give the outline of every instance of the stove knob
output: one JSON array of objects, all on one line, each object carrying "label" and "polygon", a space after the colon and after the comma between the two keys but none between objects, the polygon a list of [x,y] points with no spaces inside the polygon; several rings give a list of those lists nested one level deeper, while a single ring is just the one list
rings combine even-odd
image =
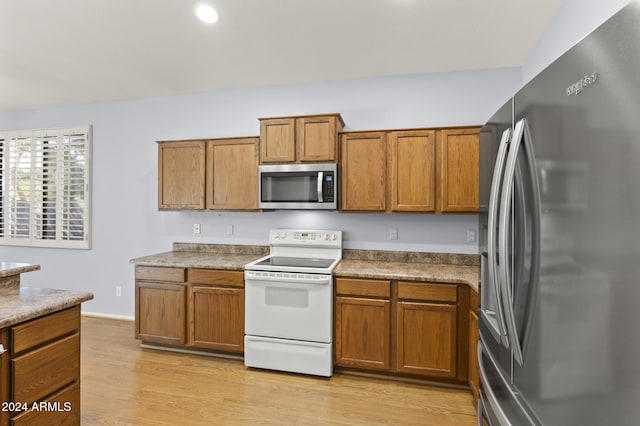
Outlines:
[{"label": "stove knob", "polygon": [[286,233],[281,233],[279,234],[280,238],[281,239],[285,239],[287,235]]},{"label": "stove knob", "polygon": [[331,236],[331,240],[335,240],[333,241],[337,240],[337,236],[336,234],[332,234]]},{"label": "stove knob", "polygon": [[329,234],[324,234],[324,238],[325,240],[329,240]]}]

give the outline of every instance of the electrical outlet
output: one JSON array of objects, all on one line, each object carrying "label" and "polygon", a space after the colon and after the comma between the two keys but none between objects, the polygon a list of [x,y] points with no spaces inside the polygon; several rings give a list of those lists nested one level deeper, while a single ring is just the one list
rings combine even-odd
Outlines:
[{"label": "electrical outlet", "polygon": [[122,287],[120,286],[116,286],[116,295],[117,297],[121,297],[122,295]]},{"label": "electrical outlet", "polygon": [[472,229],[468,229],[467,232],[467,242],[472,243],[476,242],[477,238],[476,237],[476,230]]},{"label": "electrical outlet", "polygon": [[196,234],[200,234],[201,232],[201,225],[199,224],[194,224],[193,227],[193,233]]},{"label": "electrical outlet", "polygon": [[392,240],[397,240],[398,238],[398,228],[389,228],[389,239]]},{"label": "electrical outlet", "polygon": [[234,231],[234,226],[233,224],[229,224],[227,225],[226,226],[226,235],[233,235]]}]

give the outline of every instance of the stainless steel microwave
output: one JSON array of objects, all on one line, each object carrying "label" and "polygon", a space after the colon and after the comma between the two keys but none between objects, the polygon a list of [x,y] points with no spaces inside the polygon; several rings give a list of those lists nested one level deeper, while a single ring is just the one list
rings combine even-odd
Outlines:
[{"label": "stainless steel microwave", "polygon": [[306,209],[333,210],[337,209],[337,192],[338,188],[336,163],[315,163],[313,164],[294,164],[260,165],[258,170],[259,178],[259,209]]}]

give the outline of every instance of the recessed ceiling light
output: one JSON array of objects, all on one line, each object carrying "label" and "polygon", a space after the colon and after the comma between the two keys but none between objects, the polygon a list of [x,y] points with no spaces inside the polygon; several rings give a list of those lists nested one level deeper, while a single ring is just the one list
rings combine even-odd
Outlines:
[{"label": "recessed ceiling light", "polygon": [[195,7],[195,13],[198,18],[202,21],[206,23],[210,24],[214,23],[218,21],[218,14],[214,8],[207,4],[200,4]]}]

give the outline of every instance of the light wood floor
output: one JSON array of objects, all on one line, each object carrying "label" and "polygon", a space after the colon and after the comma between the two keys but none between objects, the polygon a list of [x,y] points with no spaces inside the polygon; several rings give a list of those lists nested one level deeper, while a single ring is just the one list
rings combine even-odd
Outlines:
[{"label": "light wood floor", "polygon": [[404,425],[476,425],[475,411],[469,391],[336,374],[331,379],[245,368],[241,361],[142,349],[134,338],[133,322],[82,317],[81,406],[83,425],[224,425],[246,424],[305,425],[321,424],[354,425],[395,424]]}]

